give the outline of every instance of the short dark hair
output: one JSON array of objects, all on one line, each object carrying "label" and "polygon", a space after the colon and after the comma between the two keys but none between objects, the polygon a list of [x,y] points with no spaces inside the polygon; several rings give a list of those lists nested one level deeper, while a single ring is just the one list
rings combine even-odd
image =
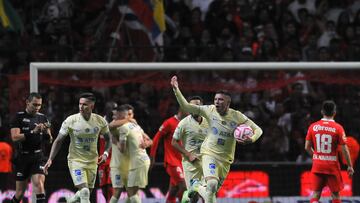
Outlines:
[{"label": "short dark hair", "polygon": [[117,110],[115,111],[122,112],[130,110],[129,107],[129,106],[133,107],[132,106],[128,104],[124,104],[119,106],[115,109]]},{"label": "short dark hair", "polygon": [[31,101],[34,99],[32,98],[42,99],[42,97],[39,93],[35,92],[31,92],[27,98],[27,101]]},{"label": "short dark hair", "polygon": [[124,108],[126,108],[128,110],[134,110],[134,107],[132,105],[128,104],[123,104]]},{"label": "short dark hair", "polygon": [[202,97],[201,97],[197,95],[193,96],[190,96],[188,100],[188,101],[195,100],[200,100],[201,103],[203,103],[203,101]]},{"label": "short dark hair", "polygon": [[81,93],[79,97],[80,98],[78,99],[83,98],[87,99],[93,102],[96,102],[96,98],[94,94],[90,92],[84,92],[86,93]]},{"label": "short dark hair", "polygon": [[232,98],[231,94],[229,94],[231,93],[226,90],[220,90],[215,93],[216,94],[222,94],[230,97],[230,100]]},{"label": "short dark hair", "polygon": [[322,113],[326,116],[333,116],[336,112],[336,105],[334,101],[330,100],[327,100],[323,102],[322,107]]}]

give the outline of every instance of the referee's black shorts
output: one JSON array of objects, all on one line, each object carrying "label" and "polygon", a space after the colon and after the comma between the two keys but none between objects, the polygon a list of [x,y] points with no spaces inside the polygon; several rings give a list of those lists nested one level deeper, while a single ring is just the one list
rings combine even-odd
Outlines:
[{"label": "referee's black shorts", "polygon": [[40,150],[37,151],[16,153],[18,154],[13,159],[15,176],[16,181],[23,181],[35,174],[44,174],[42,167],[44,166],[46,162],[46,158]]}]

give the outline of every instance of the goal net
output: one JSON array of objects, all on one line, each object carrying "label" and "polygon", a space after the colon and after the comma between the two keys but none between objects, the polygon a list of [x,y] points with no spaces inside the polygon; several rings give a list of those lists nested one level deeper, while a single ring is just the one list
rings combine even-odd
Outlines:
[{"label": "goal net", "polygon": [[[213,93],[221,89],[228,90],[232,95],[232,108],[239,110],[251,118],[263,128],[264,133],[257,143],[247,146],[237,146],[235,161],[227,179],[218,194],[220,202],[246,202],[253,200],[260,202],[292,202],[308,199],[310,192],[308,177],[310,162],[303,150],[304,136],[309,123],[320,118],[319,108],[323,100],[332,99],[338,104],[339,110],[336,120],[343,124],[347,133],[359,140],[360,104],[360,63],[348,62],[342,63],[328,62],[324,63],[30,63],[30,73],[15,75],[10,77],[9,110],[12,114],[23,108],[23,97],[30,91],[40,92],[44,98],[43,112],[50,117],[55,135],[61,123],[68,115],[78,112],[77,95],[84,91],[92,91],[97,95],[96,113],[104,114],[106,101],[114,101],[120,104],[131,103],[135,108],[135,116],[146,132],[152,137],[165,119],[173,115],[177,109],[177,103],[170,86],[171,75],[177,75],[184,96],[201,95],[207,104],[213,103]],[[143,191],[142,197],[147,197],[149,202],[164,198],[168,184],[168,178],[161,164],[163,152],[159,151],[156,159],[159,163],[149,176],[149,186]],[[47,178],[47,191],[55,192],[67,185],[72,185],[66,166],[66,152],[61,152],[60,164],[52,170],[54,175]],[[360,195],[360,179],[358,173],[352,181],[344,176],[345,186],[342,195],[350,201]],[[329,191],[325,190],[323,194],[329,197]],[[55,177],[67,177],[65,181]]]}]

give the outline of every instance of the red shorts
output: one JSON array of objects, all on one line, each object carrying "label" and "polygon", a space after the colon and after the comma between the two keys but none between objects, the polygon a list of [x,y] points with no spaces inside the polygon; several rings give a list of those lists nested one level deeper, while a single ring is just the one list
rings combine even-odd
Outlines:
[{"label": "red shorts", "polygon": [[110,169],[109,165],[103,164],[98,167],[99,186],[101,187],[108,184],[111,184],[111,182]]},{"label": "red shorts", "polygon": [[181,166],[177,166],[167,165],[165,166],[166,170],[166,171],[170,177],[170,185],[175,186],[179,184],[180,182],[184,182],[184,175],[183,170]]},{"label": "red shorts", "polygon": [[343,182],[340,171],[338,174],[328,174],[312,173],[312,184],[313,188],[311,188],[315,191],[321,191],[326,185],[330,188],[331,192],[340,192],[343,188],[344,187]]}]

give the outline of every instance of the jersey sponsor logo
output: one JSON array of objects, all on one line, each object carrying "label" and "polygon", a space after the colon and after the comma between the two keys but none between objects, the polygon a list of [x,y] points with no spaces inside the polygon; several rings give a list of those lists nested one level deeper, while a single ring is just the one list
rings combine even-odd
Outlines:
[{"label": "jersey sponsor logo", "polygon": [[220,145],[225,145],[225,140],[220,138],[217,140],[217,144]]},{"label": "jersey sponsor logo", "polygon": [[85,138],[77,137],[77,143],[90,143],[95,142],[95,138]]},{"label": "jersey sponsor logo", "polygon": [[232,135],[232,134],[228,132],[220,131],[219,135],[222,136],[227,137],[231,137]]},{"label": "jersey sponsor logo", "polygon": [[190,140],[189,141],[189,145],[192,146],[197,146],[202,144],[202,140],[192,139]]},{"label": "jersey sponsor logo", "polygon": [[26,123],[29,123],[30,121],[31,120],[27,118],[23,118],[23,120],[22,121]]},{"label": "jersey sponsor logo", "polygon": [[336,132],[336,128],[325,126],[318,125],[314,125],[313,127],[313,131],[316,132],[320,131],[319,130],[332,132],[334,133]]}]

